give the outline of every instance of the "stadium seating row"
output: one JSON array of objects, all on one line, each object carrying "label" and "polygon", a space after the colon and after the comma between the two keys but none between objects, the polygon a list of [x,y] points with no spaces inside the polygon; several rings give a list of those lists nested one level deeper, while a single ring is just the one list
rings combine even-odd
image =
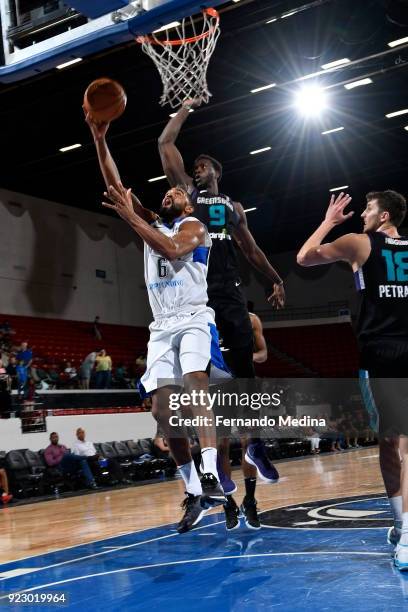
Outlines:
[{"label": "stadium seating row", "polygon": [[[44,450],[36,452],[27,449],[19,449],[0,454],[0,458],[8,474],[11,491],[15,497],[20,499],[57,494],[61,492],[83,489],[85,485],[80,473],[63,473],[56,468],[47,466],[44,459]],[[109,442],[95,444],[96,451],[102,457],[115,460],[120,466],[128,481],[133,482],[156,479],[175,476],[176,466],[171,458],[163,458],[157,451],[151,438],[146,439]],[[309,455],[311,448],[310,441],[306,439],[270,439],[265,442],[267,453],[271,460],[282,459]],[[101,467],[96,479],[98,486],[112,486],[117,484],[108,467]],[[239,465],[241,461],[241,443],[239,438],[231,439],[230,453],[231,465]],[[321,438],[319,449],[323,452],[331,450],[332,439]],[[193,456],[198,466],[200,459],[199,446]]]}]

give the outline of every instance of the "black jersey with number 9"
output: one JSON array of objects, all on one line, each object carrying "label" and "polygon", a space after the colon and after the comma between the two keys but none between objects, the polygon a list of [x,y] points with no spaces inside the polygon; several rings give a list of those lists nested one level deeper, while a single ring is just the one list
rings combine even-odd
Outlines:
[{"label": "black jersey with number 9", "polygon": [[235,247],[233,243],[232,235],[239,222],[239,216],[234,207],[233,203],[229,197],[223,194],[212,194],[206,190],[202,190],[194,189],[191,194],[191,198],[194,205],[194,217],[198,218],[203,224],[207,226],[212,242],[207,280],[209,285],[223,281],[237,279],[239,278],[238,262]]}]

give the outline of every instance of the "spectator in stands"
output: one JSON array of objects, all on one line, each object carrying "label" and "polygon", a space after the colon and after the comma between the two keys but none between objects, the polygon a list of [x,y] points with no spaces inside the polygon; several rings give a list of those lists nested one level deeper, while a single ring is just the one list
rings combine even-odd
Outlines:
[{"label": "spectator in stands", "polygon": [[336,418],[329,418],[328,422],[328,430],[325,437],[331,440],[331,446],[330,451],[333,452],[338,451],[342,451],[343,449],[341,445],[342,441],[344,441],[344,437],[339,432],[339,427]]},{"label": "spectator in stands", "polygon": [[93,334],[95,339],[99,341],[102,340],[102,335],[99,327],[100,321],[100,317],[98,316],[96,316],[94,320],[93,327]]},{"label": "spectator in stands", "polygon": [[102,349],[98,354],[95,361],[95,367],[96,371],[95,384],[97,389],[105,389],[109,388],[111,379],[112,361],[110,357],[106,354],[106,350]]},{"label": "spectator in stands", "polygon": [[47,382],[52,389],[58,388],[59,387],[60,379],[60,375],[61,373],[57,364],[53,363],[48,366],[47,377]]},{"label": "spectator in stands", "polygon": [[118,388],[129,388],[129,379],[127,375],[127,370],[126,366],[122,363],[121,362],[115,370],[114,377],[116,384]]},{"label": "spectator in stands", "polygon": [[98,488],[95,482],[93,475],[85,458],[70,452],[68,450],[64,445],[60,445],[58,433],[52,432],[50,435],[50,445],[45,449],[44,456],[46,462],[48,466],[58,468],[65,472],[77,471],[81,470],[85,478],[88,488],[92,489],[96,489]]},{"label": "spectator in stands", "polygon": [[75,387],[78,380],[78,376],[76,368],[72,366],[71,362],[67,362],[63,374],[65,380],[64,381],[66,385],[67,386],[71,388]]},{"label": "spectator in stands", "polygon": [[33,354],[32,350],[28,347],[28,343],[26,342],[22,342],[19,350],[17,353],[16,357],[19,362],[23,361],[25,365],[29,368],[31,365],[33,358]]},{"label": "spectator in stands", "polygon": [[85,440],[85,430],[79,427],[76,431],[76,435],[77,439],[72,448],[72,452],[81,457],[85,457],[94,475],[98,475],[100,471],[99,459],[104,459],[107,461],[109,470],[113,476],[115,480],[124,484],[131,484],[131,481],[127,480],[124,476],[121,466],[115,458],[110,458],[106,459],[99,454],[97,452],[93,443]]},{"label": "spectator in stands", "polygon": [[99,351],[93,351],[86,356],[80,367],[80,371],[79,375],[81,388],[86,390],[90,388],[90,381],[93,369],[94,369],[96,358]]},{"label": "spectator in stands", "polygon": [[0,501],[4,504],[8,503],[13,497],[14,496],[10,494],[6,470],[4,468],[0,468]]},{"label": "spectator in stands", "polygon": [[26,394],[28,387],[28,367],[25,363],[23,359],[18,361],[16,368],[18,383],[18,392],[19,396],[24,397]]},{"label": "spectator in stands", "polygon": [[0,418],[9,418],[10,414],[11,406],[11,397],[10,393],[11,389],[11,379],[7,372],[6,368],[4,367],[1,358],[0,361]]},{"label": "spectator in stands", "polygon": [[341,429],[344,434],[345,438],[345,447],[348,449],[353,447],[356,448],[360,448],[358,441],[359,433],[357,429],[355,428],[351,414],[347,412],[344,415],[341,420]]},{"label": "spectator in stands", "polygon": [[319,433],[314,430],[312,427],[306,429],[306,439],[310,441],[311,447],[310,452],[311,450],[311,454],[316,454],[320,453],[320,438]]},{"label": "spectator in stands", "polygon": [[11,380],[11,389],[18,389],[18,385],[17,366],[17,361],[15,356],[11,354],[6,370]]},{"label": "spectator in stands", "polygon": [[146,355],[143,353],[137,357],[135,361],[135,366],[139,377],[141,377],[145,371],[147,362]]},{"label": "spectator in stands", "polygon": [[15,331],[11,326],[9,322],[10,321],[4,321],[0,326],[0,332],[5,336],[9,336],[15,334]]}]

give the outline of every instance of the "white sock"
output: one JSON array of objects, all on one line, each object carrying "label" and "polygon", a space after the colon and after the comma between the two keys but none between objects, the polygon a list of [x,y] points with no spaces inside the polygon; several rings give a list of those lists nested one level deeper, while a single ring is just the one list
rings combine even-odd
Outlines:
[{"label": "white sock", "polygon": [[398,529],[402,529],[402,515],[403,517],[402,508],[402,496],[397,496],[389,498],[389,500],[394,520],[394,526]]},{"label": "white sock", "polygon": [[196,496],[202,494],[202,490],[201,483],[199,479],[197,471],[193,459],[190,462],[177,467],[184,481],[187,493],[192,494]]},{"label": "white sock", "polygon": [[402,515],[402,531],[400,540],[400,544],[405,545],[403,546],[408,546],[408,512],[403,512]]},{"label": "white sock", "polygon": [[204,473],[211,473],[219,480],[217,468],[217,449],[212,447],[206,447],[201,449],[201,471]]}]

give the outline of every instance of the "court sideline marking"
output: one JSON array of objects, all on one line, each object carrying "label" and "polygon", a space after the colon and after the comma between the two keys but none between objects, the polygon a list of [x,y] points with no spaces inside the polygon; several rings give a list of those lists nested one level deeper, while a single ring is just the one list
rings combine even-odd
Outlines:
[{"label": "court sideline marking", "polygon": [[[69,583],[103,576],[139,570],[173,566],[177,565],[236,559],[251,558],[286,556],[323,555],[355,555],[389,557],[391,563],[392,559],[388,553],[357,551],[311,551],[302,552],[297,552],[261,553],[256,554],[240,555],[231,555],[219,557],[214,557],[167,562],[148,565],[130,567],[93,574],[71,578],[24,589],[15,593],[16,594],[25,593]],[[0,597],[0,601],[8,598],[8,594]]]}]

